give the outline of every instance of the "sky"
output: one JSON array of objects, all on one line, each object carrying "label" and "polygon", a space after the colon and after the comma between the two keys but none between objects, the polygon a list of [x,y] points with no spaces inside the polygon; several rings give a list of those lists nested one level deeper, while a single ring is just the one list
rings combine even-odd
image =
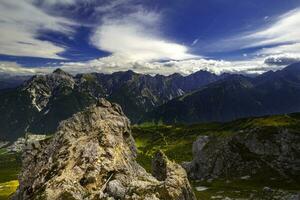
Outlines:
[{"label": "sky", "polygon": [[5,0],[0,0],[0,73],[19,75],[42,73],[49,73],[58,67],[73,74],[93,72],[111,73],[117,71],[132,70],[139,73],[168,75],[174,73],[188,74],[201,70],[206,70],[218,74],[226,72],[254,74],[281,69],[291,63],[300,61],[300,0],[170,0]]}]

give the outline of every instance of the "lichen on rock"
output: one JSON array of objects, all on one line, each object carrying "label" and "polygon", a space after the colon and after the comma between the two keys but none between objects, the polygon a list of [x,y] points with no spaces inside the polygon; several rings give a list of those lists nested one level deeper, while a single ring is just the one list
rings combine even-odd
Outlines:
[{"label": "lichen on rock", "polygon": [[[54,136],[24,151],[23,156],[23,168],[19,178],[20,185],[13,199],[25,200],[30,199],[46,199],[50,200],[61,199],[87,200],[106,199],[142,200],[146,199],[153,200],[157,199],[194,200],[195,197],[190,186],[185,172],[182,167],[168,160],[162,152],[158,152],[154,162],[154,176],[146,172],[136,161],[137,152],[134,140],[131,134],[130,123],[119,105],[107,101],[103,99],[99,99],[97,104],[91,106],[85,110],[76,114],[71,118],[62,122]],[[166,172],[162,179],[159,171]],[[164,163],[161,167],[158,163]]]}]

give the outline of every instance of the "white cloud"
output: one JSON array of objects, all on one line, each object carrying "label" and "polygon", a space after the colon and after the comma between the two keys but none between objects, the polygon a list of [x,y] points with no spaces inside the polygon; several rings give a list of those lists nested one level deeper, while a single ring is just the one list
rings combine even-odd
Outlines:
[{"label": "white cloud", "polygon": [[91,40],[94,45],[100,49],[112,53],[114,56],[121,57],[126,60],[135,61],[149,61],[165,59],[183,60],[192,58],[197,56],[188,53],[188,47],[172,42],[168,41],[160,35],[160,16],[156,13],[141,10],[139,11],[128,15],[123,19],[113,18],[109,17],[104,19],[102,25],[96,30],[94,35]]},{"label": "white cloud", "polygon": [[[133,13],[119,16],[116,8],[131,0],[116,0],[95,9],[104,15],[99,26],[95,30],[90,42],[99,49],[113,53],[109,56],[85,62],[63,62],[58,66],[67,71],[74,74],[79,73],[96,72],[111,73],[116,71],[133,70],[140,73],[169,75],[175,73],[189,74],[201,70],[205,70],[219,74],[224,72],[233,73],[262,73],[269,70],[276,70],[284,67],[275,63],[268,63],[266,57],[271,61],[285,60],[283,56],[298,55],[300,51],[300,10],[295,10],[281,16],[272,24],[264,29],[241,35],[237,38],[231,39],[216,45],[221,49],[229,43],[239,48],[256,47],[262,45],[271,45],[281,43],[289,43],[270,48],[266,48],[257,52],[261,57],[246,61],[234,61],[210,60],[191,54],[187,46],[169,40],[162,33],[163,27],[160,13],[146,11],[137,6],[132,8]],[[1,0],[0,5],[0,48],[0,54],[5,54],[21,56],[30,56],[50,58],[60,58],[57,54],[64,52],[65,48],[46,41],[36,39],[38,32],[42,29],[57,31],[69,35],[73,32],[69,25],[74,25],[73,21],[63,18],[49,15],[42,10],[34,6],[35,0],[14,1],[10,0]],[[0,65],[0,72],[5,73],[22,74],[51,73],[56,67],[23,67],[15,63],[3,62]],[[66,5],[79,3],[79,0],[44,0],[45,5],[51,5],[62,4]],[[193,41],[192,46],[198,43],[198,39]],[[92,2],[92,0],[85,0],[85,2]],[[274,59],[274,54],[278,56]],[[170,60],[164,62],[160,60]]]},{"label": "white cloud", "polygon": [[248,54],[248,56],[252,56],[257,55],[264,57],[271,55],[284,54],[288,53],[291,54],[300,54],[300,8],[298,8],[285,13],[277,17],[267,17],[266,25],[261,28],[247,32],[240,33],[231,37],[227,38],[211,43],[204,47],[204,51],[209,52],[224,52],[237,51],[243,49],[253,48],[257,48],[258,50],[252,54]]},{"label": "white cloud", "polygon": [[0,5],[0,36],[0,54],[12,55],[19,56],[27,56],[49,58],[54,58],[61,59],[61,57],[56,55],[64,51],[64,47],[56,45],[50,42],[37,39],[39,31],[44,30],[48,30],[60,32],[66,34],[70,34],[72,30],[69,25],[75,25],[71,21],[61,17],[57,17],[49,15],[42,10],[33,5],[33,2],[29,0],[16,1],[8,0],[1,0]]},{"label": "white cloud", "polygon": [[[45,0],[41,2],[48,5],[58,5],[56,4],[66,5],[75,4],[76,2],[76,0]],[[36,2],[36,0],[31,0],[32,2]]]},{"label": "white cloud", "polygon": [[271,48],[264,48],[258,51],[259,54],[264,55],[281,54],[289,53],[290,54],[296,54],[300,55],[300,43],[296,43],[292,44],[289,44],[276,46]]},{"label": "white cloud", "polygon": [[275,56],[279,56],[283,54],[292,54],[296,55],[296,54],[300,55],[300,8],[288,12],[282,15],[277,18],[269,25],[263,28],[250,33],[243,34],[238,36],[232,40],[228,40],[227,43],[230,42],[237,46],[240,45],[239,48],[243,49],[246,48],[258,47],[269,46],[258,50],[255,54],[262,56],[268,56],[272,55]]},{"label": "white cloud", "polygon": [[30,75],[37,74],[42,73],[40,74],[50,73],[52,70],[52,68],[43,67],[39,68],[27,68],[20,65],[14,62],[0,62],[0,73],[2,73],[14,75]]},{"label": "white cloud", "polygon": [[300,55],[299,53],[297,54],[283,53],[285,54],[279,54],[268,56],[265,58],[264,63],[268,64],[269,65],[286,65],[284,66],[298,62],[300,62]]},{"label": "white cloud", "polygon": [[283,68],[279,67],[274,68],[267,65],[260,59],[256,59],[245,61],[226,61],[222,60],[202,59],[190,59],[192,60],[175,61],[171,61],[160,63],[161,62],[151,63],[158,68],[156,69],[165,69],[167,73],[165,74],[169,74],[177,72],[187,75],[196,72],[200,70],[208,71],[217,74],[227,73],[248,74],[260,74],[270,70],[275,70]]},{"label": "white cloud", "polygon": [[248,60],[241,61],[230,61],[207,59],[203,58],[182,60],[158,61],[138,61],[126,60],[121,56],[113,55],[106,57],[97,59],[85,62],[76,63],[65,62],[60,64],[61,68],[64,70],[74,74],[79,73],[87,73],[91,72],[110,73],[121,71],[132,70],[138,73],[149,74],[156,74],[169,75],[174,73],[178,73],[186,75],[202,70],[208,71],[217,74],[227,73],[242,74],[261,74],[270,70],[274,71],[279,70],[285,67],[287,65],[280,65],[267,63],[264,58],[256,58]]},{"label": "white cloud", "polygon": [[227,73],[252,74],[260,74],[270,70],[278,70],[283,68],[283,65],[270,65],[266,63],[264,59],[256,59],[245,61],[227,61],[219,60],[197,59],[192,59],[186,60],[161,62],[133,61],[125,60],[121,57],[115,56],[110,56],[85,62],[61,62],[58,66],[52,67],[23,67],[14,63],[4,62],[0,63],[0,73],[6,73],[18,75],[42,73],[51,73],[56,68],[60,68],[72,74],[97,72],[102,73],[111,73],[119,71],[133,70],[138,73],[149,74],[158,74],[169,75],[175,73],[179,73],[186,75],[202,70],[208,71],[216,74]]},{"label": "white cloud", "polygon": [[105,13],[110,12],[114,9],[115,9],[120,6],[128,5],[131,0],[111,0],[107,3],[103,3],[99,6],[97,6],[95,10],[99,13]]},{"label": "white cloud", "polygon": [[280,16],[271,26],[250,34],[245,37],[246,39],[248,38],[252,40],[258,40],[253,43],[254,44],[249,44],[249,46],[254,46],[269,45],[285,43],[299,43],[300,41],[300,9],[295,9]]}]

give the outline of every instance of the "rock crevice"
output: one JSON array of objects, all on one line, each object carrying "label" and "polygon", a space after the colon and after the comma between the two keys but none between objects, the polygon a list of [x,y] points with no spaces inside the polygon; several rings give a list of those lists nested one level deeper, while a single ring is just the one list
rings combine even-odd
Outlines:
[{"label": "rock crevice", "polygon": [[[28,145],[23,154],[23,168],[19,179],[20,185],[13,199],[69,199],[80,200],[85,199],[89,200],[104,199],[116,199],[153,200],[158,199],[191,200],[195,199],[184,169],[177,164],[170,161],[167,158],[162,152],[158,152],[153,163],[154,169],[154,176],[146,172],[135,160],[137,153],[133,137],[131,135],[130,123],[119,105],[111,103],[101,98],[96,104],[83,111],[76,114],[71,118],[62,122],[54,136],[40,142],[39,145]],[[165,171],[164,177],[158,172]]]}]

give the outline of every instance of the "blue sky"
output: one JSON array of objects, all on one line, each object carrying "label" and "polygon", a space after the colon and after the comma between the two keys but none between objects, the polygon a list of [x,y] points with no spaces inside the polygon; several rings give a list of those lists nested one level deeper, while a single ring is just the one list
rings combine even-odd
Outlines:
[{"label": "blue sky", "polygon": [[203,69],[218,73],[226,72],[241,73],[261,73],[268,70],[280,69],[291,62],[300,61],[300,0],[159,0],[6,0],[0,0],[0,73],[22,74],[47,73],[59,66],[72,73],[93,72],[101,72],[108,73],[121,70],[131,69],[140,73],[161,74],[170,74],[176,72],[187,74]]}]

